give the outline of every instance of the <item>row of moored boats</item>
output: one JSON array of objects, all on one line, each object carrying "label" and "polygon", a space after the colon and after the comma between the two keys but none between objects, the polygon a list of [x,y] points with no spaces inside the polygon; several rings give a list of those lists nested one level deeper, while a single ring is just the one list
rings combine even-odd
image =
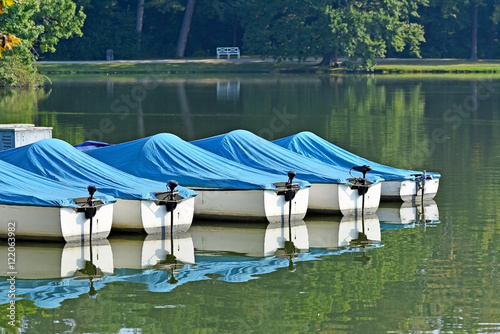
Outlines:
[{"label": "row of moored boats", "polygon": [[112,229],[145,232],[149,234],[187,231],[194,219],[265,221],[272,223],[303,219],[307,211],[351,215],[375,213],[381,200],[421,201],[435,197],[439,184],[440,174],[393,168],[369,161],[346,151],[309,132],[303,132],[271,142],[243,130],[235,130],[226,134],[189,142],[172,134],[164,133],[116,145],[94,142],[86,142],[74,147],[59,139],[46,139],[24,146],[0,152],[0,235],[5,236],[12,232],[19,238],[64,238],[67,242],[106,238]]}]

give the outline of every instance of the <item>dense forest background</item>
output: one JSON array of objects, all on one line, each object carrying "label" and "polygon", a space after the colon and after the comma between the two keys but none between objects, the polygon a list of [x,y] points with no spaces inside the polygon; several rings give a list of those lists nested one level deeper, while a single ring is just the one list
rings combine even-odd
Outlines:
[{"label": "dense forest background", "polygon": [[[106,58],[106,50],[113,49],[115,59],[151,59],[181,57],[213,57],[217,46],[239,46],[245,55],[276,56],[273,52],[265,47],[274,36],[287,35],[285,41],[273,41],[282,44],[297,42],[290,35],[290,27],[286,24],[293,21],[296,27],[295,37],[307,40],[303,50],[292,50],[289,54],[321,57],[325,54],[319,49],[312,49],[313,40],[309,22],[318,22],[316,14],[300,7],[316,6],[313,1],[299,1],[291,0],[271,1],[255,0],[249,1],[233,0],[75,0],[77,7],[82,7],[86,17],[82,30],[83,36],[60,41],[54,54],[38,50],[39,60],[101,60]],[[413,15],[408,15],[408,20],[423,27],[425,41],[420,42],[420,55],[424,58],[498,58],[500,54],[500,44],[498,38],[498,26],[500,15],[500,0],[421,0]],[[388,43],[385,52],[385,57],[415,57],[406,43],[402,50],[396,50],[393,43]],[[179,54],[179,44],[182,29],[188,36],[184,51]],[[380,1],[386,6],[395,1]],[[263,14],[270,14],[267,22],[263,18]],[[271,22],[281,19],[280,23],[273,26]],[[272,36],[268,35],[270,29],[274,29]],[[297,7],[294,13],[290,10],[293,6]],[[258,7],[261,14],[254,12]],[[356,24],[347,22],[347,26]],[[412,1],[401,1],[408,4]],[[335,2],[348,2],[340,0]]]}]

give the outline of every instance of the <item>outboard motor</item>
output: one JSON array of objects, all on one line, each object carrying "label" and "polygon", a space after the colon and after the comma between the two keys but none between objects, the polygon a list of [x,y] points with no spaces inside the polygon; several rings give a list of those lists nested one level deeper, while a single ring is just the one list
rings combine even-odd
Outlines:
[{"label": "outboard motor", "polygon": [[353,177],[355,181],[355,185],[351,188],[359,190],[358,191],[358,195],[362,195],[366,194],[370,185],[367,184],[366,175],[368,172],[372,170],[372,167],[367,165],[364,165],[360,166],[355,166],[351,168],[350,173],[352,177],[351,171],[354,170],[359,172],[362,173],[363,177],[361,178],[357,178],[353,176]]},{"label": "outboard motor", "polygon": [[174,211],[177,205],[177,201],[175,201],[175,196],[174,191],[177,186],[178,186],[178,182],[174,180],[170,180],[169,182],[168,180],[167,186],[170,191],[169,195],[169,199],[166,203],[166,208],[167,212],[171,212]]},{"label": "outboard motor", "polygon": [[89,193],[89,198],[88,196],[87,203],[88,207],[85,207],[84,211],[86,220],[87,219],[91,219],[96,215],[97,209],[94,205],[93,202],[93,196],[97,189],[95,185],[89,185],[87,189]]},{"label": "outboard motor", "polygon": [[285,188],[287,189],[284,194],[285,196],[285,201],[290,201],[294,199],[296,192],[296,190],[293,190],[293,179],[296,175],[296,172],[292,170],[288,171],[287,175],[289,179],[288,180],[286,183]]}]

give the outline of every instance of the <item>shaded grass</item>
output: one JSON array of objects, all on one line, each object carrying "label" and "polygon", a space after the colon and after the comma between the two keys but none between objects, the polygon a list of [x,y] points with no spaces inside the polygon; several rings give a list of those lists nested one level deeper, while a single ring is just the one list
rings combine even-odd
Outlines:
[{"label": "shaded grass", "polygon": [[[41,62],[36,64],[41,74],[130,74],[151,73],[168,74],[205,73],[330,73],[349,73],[343,68],[330,68],[317,66],[315,62],[300,63],[296,62],[287,62],[279,63],[257,59],[248,59],[228,61],[221,61],[206,59],[192,59],[186,60],[142,61],[136,62],[132,61],[112,62],[77,62],[73,63],[57,62]],[[375,68],[373,73],[496,73],[500,73],[500,60],[481,60],[477,61],[454,59],[381,59]]]},{"label": "shaded grass", "polygon": [[191,62],[178,62],[172,63],[168,62],[156,63],[141,62],[137,63],[82,63],[74,64],[57,63],[53,64],[49,63],[37,64],[39,71],[43,74],[73,74],[88,73],[86,74],[99,73],[116,74],[121,73],[125,74],[144,73],[156,73],[163,74],[176,73],[180,74],[185,73],[265,73],[288,72],[314,73],[322,69],[315,66],[309,65],[302,63],[281,63],[281,64],[270,62]]},{"label": "shaded grass", "polygon": [[500,73],[500,60],[480,60],[476,61],[456,59],[410,59],[406,60],[402,59],[384,59],[379,62],[375,69],[376,72],[381,73]]}]

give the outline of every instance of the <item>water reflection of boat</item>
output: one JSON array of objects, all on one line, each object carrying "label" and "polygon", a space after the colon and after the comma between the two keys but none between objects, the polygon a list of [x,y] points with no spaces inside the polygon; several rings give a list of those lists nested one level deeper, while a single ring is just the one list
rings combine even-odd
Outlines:
[{"label": "water reflection of boat", "polygon": [[[96,266],[105,274],[113,274],[113,262],[111,246],[108,240],[104,239],[92,241],[92,245],[88,242],[83,244],[79,243],[52,243],[40,242],[18,241],[15,246],[16,261],[15,264],[16,278],[21,279],[30,279],[61,278],[74,276],[79,271],[85,269],[86,262],[90,261]],[[9,245],[0,245],[0,257],[6,259]],[[1,267],[0,276],[6,276],[8,272],[5,265]]]},{"label": "water reflection of boat", "polygon": [[178,261],[187,264],[195,264],[195,259],[193,242],[190,231],[186,232],[179,232],[172,235],[168,234],[159,234],[143,236],[135,236],[131,235],[126,237],[122,236],[116,237],[113,236],[109,238],[113,252],[115,268],[125,269],[149,269],[153,268],[160,263],[166,261],[168,255],[174,255]]},{"label": "water reflection of boat", "polygon": [[307,229],[309,233],[310,248],[343,249],[352,246],[352,241],[362,238],[372,241],[373,245],[381,242],[381,232],[379,219],[374,213],[363,217],[359,216],[358,217],[352,216],[334,217],[322,215],[309,215],[306,220]]},{"label": "water reflection of boat", "polygon": [[[122,274],[134,281],[145,276],[139,272],[130,275],[129,269],[145,269],[153,279],[151,283],[147,277],[148,284],[178,284],[177,276],[182,269],[188,270],[192,268],[195,260],[193,243],[190,232],[176,233],[170,234],[159,234],[146,236],[146,238],[130,237],[125,239],[121,238],[111,238],[111,242],[115,259],[115,265],[119,274],[119,280],[123,279]],[[162,277],[166,275],[169,277]]]},{"label": "water reflection of boat", "polygon": [[[239,222],[232,223],[224,222],[206,222],[194,224],[190,230],[196,252],[196,265],[179,268],[175,274],[175,283],[179,285],[194,281],[215,279],[231,282],[244,282],[256,278],[257,275],[269,273],[285,267],[292,271],[296,268],[294,262],[316,259],[306,252],[309,247],[307,230],[304,221],[292,221],[288,223],[274,223],[266,224],[252,223],[246,224]],[[139,272],[116,271],[122,279],[133,282],[147,284],[150,291],[169,291],[176,287],[172,283],[172,274],[167,270],[162,270],[156,266],[152,266],[150,270]],[[137,247],[130,248],[129,242],[123,239],[121,247],[132,250]],[[114,240],[110,240],[114,250],[118,250]],[[120,261],[114,261],[120,266]],[[114,251],[115,255],[121,251]],[[125,277],[128,273],[129,277]]]},{"label": "water reflection of boat", "polygon": [[133,141],[86,151],[86,153],[114,167],[134,175],[154,180],[160,180],[173,178],[196,191],[198,195],[195,199],[195,215],[200,218],[242,220],[260,220],[272,222],[287,220],[290,215],[295,219],[302,219],[306,215],[310,183],[298,180],[291,182],[293,178],[289,174],[287,182],[286,172],[280,175],[263,172],[234,162],[199,148],[171,134],[163,133]]},{"label": "water reflection of boat", "polygon": [[193,236],[195,248],[199,253],[197,258],[198,272],[209,278],[234,282],[239,282],[254,279],[254,275],[269,273],[285,266],[290,272],[295,270],[294,262],[308,257],[309,243],[308,232],[304,221],[300,220],[286,223],[252,224],[225,223],[215,222],[193,225],[191,232]]},{"label": "water reflection of boat", "polygon": [[439,222],[439,211],[436,202],[432,200],[425,200],[424,202],[418,203],[407,202],[399,203],[383,203],[376,212],[384,229],[396,228],[399,226],[411,227],[417,224],[433,225]]},{"label": "water reflection of boat", "polygon": [[387,166],[365,159],[343,149],[310,132],[305,131],[285,138],[272,141],[273,143],[310,158],[336,166],[348,168],[358,165],[368,165],[372,167],[371,174],[379,176],[386,181],[382,181],[381,198],[391,200],[396,199],[406,201],[434,198],[438,190],[440,175],[439,173],[430,173],[395,168]]},{"label": "water reflection of boat", "polygon": [[[331,251],[319,250],[308,253],[310,236],[306,224],[302,221],[293,221],[286,224],[255,224],[241,227],[241,223],[233,224],[196,224],[192,226],[194,238],[188,233],[181,233],[140,236],[129,235],[123,236],[111,236],[105,252],[92,247],[94,254],[89,256],[90,250],[74,248],[64,249],[68,255],[59,255],[63,246],[56,246],[50,261],[55,263],[57,258],[66,264],[64,274],[74,276],[66,278],[57,278],[57,273],[52,275],[55,279],[39,279],[47,274],[32,273],[29,280],[20,278],[16,280],[16,290],[22,298],[34,301],[37,306],[44,308],[52,308],[60,306],[65,299],[90,297],[95,298],[98,292],[108,284],[119,282],[143,284],[149,292],[168,292],[180,285],[203,280],[219,280],[229,282],[245,282],[279,270],[300,271],[299,262],[318,260],[322,255],[329,255]],[[44,252],[37,255],[23,255],[41,263]],[[0,297],[0,304],[9,302],[5,295]],[[199,242],[201,250],[194,253],[194,248]],[[0,282],[0,288],[6,287],[9,282]],[[367,232],[370,236],[372,228],[367,224]],[[27,266],[37,267],[28,262],[23,268]],[[106,263],[97,262],[97,256],[101,262],[107,259]],[[78,258],[77,254],[84,254]],[[232,239],[226,243],[226,239]]]},{"label": "water reflection of boat", "polygon": [[306,222],[310,236],[311,253],[319,255],[330,255],[346,253],[361,253],[354,260],[363,264],[367,264],[371,263],[371,259],[367,254],[369,249],[381,247],[381,230],[378,217],[374,214],[363,215],[363,214],[356,216],[331,217],[320,215],[309,216]]},{"label": "water reflection of boat", "polygon": [[195,249],[202,252],[228,252],[242,254],[252,257],[265,257],[274,255],[278,249],[285,249],[285,241],[292,241],[297,252],[303,252],[308,251],[309,247],[308,231],[306,225],[303,220],[281,223],[259,224],[249,223],[245,224],[239,223],[226,223],[216,222],[198,223],[194,224],[190,230],[192,236]]},{"label": "water reflection of boat", "polygon": [[54,239],[63,239],[68,242],[75,241],[88,240],[91,234],[93,239],[106,238],[111,231],[114,198],[95,191],[94,187],[90,187],[85,191],[86,186],[74,187],[61,184],[0,160],[0,236],[12,238],[6,241],[11,244],[23,238]]},{"label": "water reflection of boat", "polygon": [[[166,190],[166,184],[136,177],[109,166],[81,152],[62,140],[54,139],[45,139],[32,144],[9,150],[0,153],[0,159],[39,175],[72,186],[80,186],[87,184],[95,184],[99,191],[117,198],[113,214],[113,228],[144,230],[148,233],[158,233],[174,219],[174,229],[187,230],[191,224],[193,217],[195,192],[175,184],[175,189],[174,199],[170,200],[169,193],[172,189]],[[175,202],[175,215],[169,214],[169,202]]]},{"label": "water reflection of boat", "polygon": [[[85,294],[94,299],[97,294],[97,290],[103,286],[102,281],[106,275],[112,275],[114,271],[112,251],[108,240],[104,239],[82,244],[78,243],[57,243],[21,242],[16,243],[15,250],[16,254],[15,273],[1,271],[0,276],[15,277],[15,295],[16,301],[20,298],[34,301],[35,305],[45,308],[59,307],[61,302],[67,299],[77,298]],[[12,297],[5,294],[0,296],[0,304],[9,303]],[[7,258],[8,246],[0,246],[0,256]],[[8,291],[10,282],[5,280],[0,283],[0,288],[4,291]]]},{"label": "water reflection of boat", "polygon": [[[329,165],[293,152],[270,142],[245,130],[235,130],[228,133],[203,139],[192,141],[193,144],[230,160],[267,172],[281,174],[291,169],[295,171],[299,179],[306,180],[312,184],[310,192],[308,209],[317,211],[341,213],[345,215],[354,214],[361,211],[374,213],[379,205],[381,186],[381,177],[371,176],[369,172],[366,178],[354,177],[346,168]],[[358,176],[365,176],[366,172]]]}]

